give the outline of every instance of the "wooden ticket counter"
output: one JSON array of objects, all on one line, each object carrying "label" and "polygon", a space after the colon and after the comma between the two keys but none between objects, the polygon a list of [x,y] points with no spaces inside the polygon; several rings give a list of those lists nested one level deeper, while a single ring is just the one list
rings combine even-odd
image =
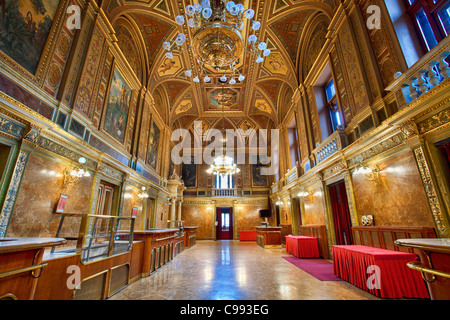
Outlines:
[{"label": "wooden ticket counter", "polygon": [[450,239],[438,238],[432,239],[418,238],[416,239],[399,239],[394,242],[398,246],[405,247],[414,249],[418,254],[420,258],[420,262],[411,262],[407,264],[410,268],[421,272],[423,278],[427,284],[429,293],[432,300],[450,300]]},{"label": "wooden ticket counter", "polygon": [[141,277],[146,277],[152,274],[158,269],[173,259],[174,255],[174,245],[176,241],[178,229],[173,229],[169,228],[167,229],[152,229],[137,231],[134,232],[134,241],[143,241],[143,248],[141,260],[142,260],[141,266],[141,270],[133,271],[131,277],[131,281],[137,280]]},{"label": "wooden ticket counter", "polygon": [[184,245],[186,249],[195,245],[196,243],[196,235],[198,227],[196,226],[184,226]]},{"label": "wooden ticket counter", "polygon": [[255,229],[256,229],[257,237],[257,244],[262,247],[267,249],[282,248],[282,238],[281,240],[282,227],[273,227],[267,226],[269,227],[261,226],[256,226]]},{"label": "wooden ticket counter", "polygon": [[46,270],[47,264],[43,262],[44,248],[58,246],[66,243],[66,240],[61,238],[2,238],[0,241],[0,300],[33,300],[35,295],[36,287],[38,281],[41,276]]}]

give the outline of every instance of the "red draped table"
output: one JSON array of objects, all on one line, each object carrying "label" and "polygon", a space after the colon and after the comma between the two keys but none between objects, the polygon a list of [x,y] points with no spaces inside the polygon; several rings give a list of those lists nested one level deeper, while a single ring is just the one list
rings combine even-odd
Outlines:
[{"label": "red draped table", "polygon": [[424,299],[429,297],[425,284],[420,273],[407,267],[407,263],[418,260],[415,254],[395,251],[359,245],[336,245],[332,246],[334,274],[358,287],[379,297],[393,299],[406,297],[407,298],[420,298]]},{"label": "red draped table", "polygon": [[286,240],[286,252],[295,256],[299,258],[312,258],[319,257],[319,253],[318,244],[317,238],[313,237],[301,236],[285,236]]},{"label": "red draped table", "polygon": [[239,240],[242,241],[256,241],[256,231],[251,231],[252,230],[248,231],[240,231],[239,234]]}]

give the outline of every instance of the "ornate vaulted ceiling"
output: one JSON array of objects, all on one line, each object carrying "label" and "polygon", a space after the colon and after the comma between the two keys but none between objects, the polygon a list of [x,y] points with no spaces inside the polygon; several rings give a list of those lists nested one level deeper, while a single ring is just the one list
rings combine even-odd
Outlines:
[{"label": "ornate vaulted ceiling", "polygon": [[[189,51],[175,52],[173,60],[166,59],[162,43],[174,39],[179,32],[189,33],[187,26],[180,27],[175,22],[175,16],[184,13],[185,6],[195,1],[169,0],[111,0],[106,6],[107,14],[116,32],[118,44],[139,80],[148,87],[154,98],[155,104],[165,122],[173,128],[192,128],[194,120],[202,120],[205,128],[215,127],[222,128],[272,128],[277,126],[289,111],[294,91],[306,76],[325,42],[325,35],[335,7],[334,0],[309,1],[295,0],[248,0],[234,1],[256,11],[255,19],[261,22],[262,26],[257,32],[258,38],[266,42],[272,54],[259,64],[245,51],[237,66],[246,79],[233,85],[222,85],[218,79],[223,75],[210,70],[211,84],[195,83],[183,73],[193,65],[193,56]],[[243,38],[248,40],[249,30],[243,29]]]}]

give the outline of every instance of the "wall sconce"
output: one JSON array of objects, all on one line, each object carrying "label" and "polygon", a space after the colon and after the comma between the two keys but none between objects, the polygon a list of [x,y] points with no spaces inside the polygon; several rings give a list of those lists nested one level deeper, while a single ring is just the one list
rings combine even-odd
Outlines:
[{"label": "wall sconce", "polygon": [[80,178],[85,177],[89,177],[90,175],[89,170],[85,169],[84,165],[86,162],[86,158],[82,157],[78,160],[79,164],[73,168],[70,172],[67,168],[64,169],[63,176],[64,176],[63,180],[62,189],[66,188],[68,184],[78,182]]},{"label": "wall sconce", "polygon": [[169,197],[167,197],[167,201],[169,201],[164,204],[166,205],[172,205],[171,200],[171,198]]},{"label": "wall sconce", "polygon": [[381,172],[377,166],[376,165],[374,169],[370,168],[367,164],[362,163],[362,157],[358,156],[360,157],[357,157],[358,164],[356,166],[354,173],[357,174],[362,174],[363,178],[366,180],[371,181],[375,181],[379,184],[381,184],[379,178],[379,173]]},{"label": "wall sconce", "polygon": [[141,188],[142,192],[141,192],[137,195],[139,199],[149,198],[148,197],[150,196],[145,192],[146,188],[145,186]]},{"label": "wall sconce", "polygon": [[282,206],[284,204],[281,200],[279,196],[278,199],[276,203],[274,204],[277,206]]},{"label": "wall sconce", "polygon": [[304,187],[299,188],[302,190],[298,193],[298,197],[304,198],[308,197],[312,197],[312,194],[310,192],[304,191]]}]

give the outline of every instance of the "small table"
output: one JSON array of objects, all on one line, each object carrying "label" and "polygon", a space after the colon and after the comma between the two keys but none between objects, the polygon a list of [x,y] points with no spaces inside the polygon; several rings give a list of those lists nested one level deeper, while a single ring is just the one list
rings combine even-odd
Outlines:
[{"label": "small table", "polygon": [[242,241],[256,241],[256,231],[248,230],[244,230],[246,231],[240,231],[239,234],[239,240]]},{"label": "small table", "polygon": [[332,246],[334,274],[358,287],[379,297],[394,299],[406,297],[409,298],[418,298],[425,299],[429,297],[425,284],[419,272],[412,270],[407,267],[407,262],[416,261],[417,257],[414,254],[359,245],[336,245]]},{"label": "small table", "polygon": [[295,256],[299,258],[311,258],[320,257],[319,253],[318,244],[317,238],[313,237],[303,236],[285,236],[286,240],[286,252]]}]

